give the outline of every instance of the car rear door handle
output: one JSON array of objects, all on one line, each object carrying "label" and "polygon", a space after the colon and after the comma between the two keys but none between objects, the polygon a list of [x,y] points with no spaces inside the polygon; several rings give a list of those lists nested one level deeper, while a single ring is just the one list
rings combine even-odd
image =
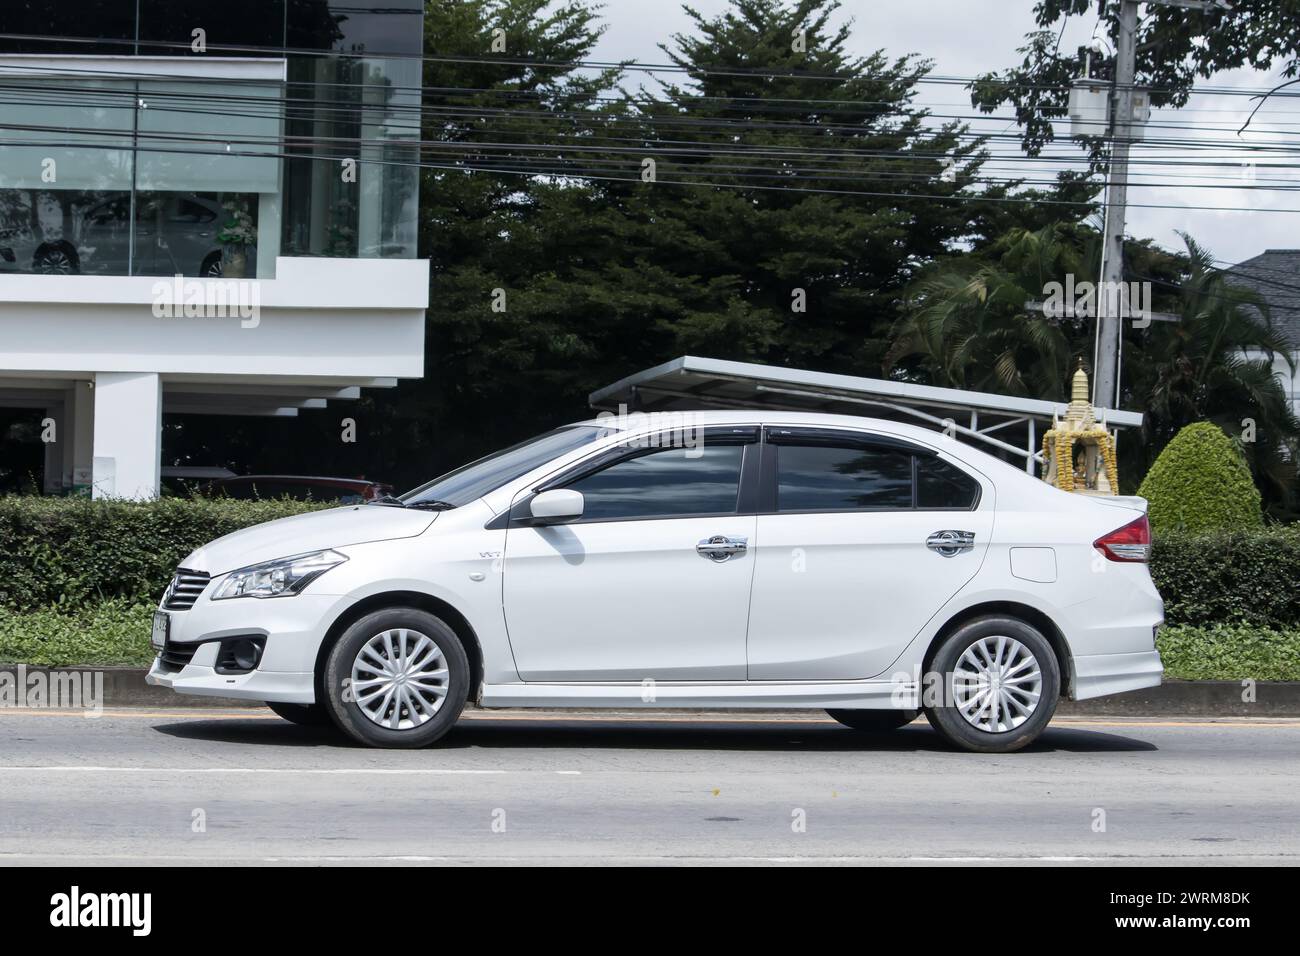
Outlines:
[{"label": "car rear door handle", "polygon": [[722,535],[714,535],[699,542],[696,546],[697,553],[716,562],[724,562],[736,555],[745,553],[747,549],[747,537],[730,537]]},{"label": "car rear door handle", "polygon": [[958,530],[943,530],[932,533],[927,539],[926,546],[932,550],[946,557],[950,557],[964,551],[969,551],[973,549],[975,536],[973,532]]}]

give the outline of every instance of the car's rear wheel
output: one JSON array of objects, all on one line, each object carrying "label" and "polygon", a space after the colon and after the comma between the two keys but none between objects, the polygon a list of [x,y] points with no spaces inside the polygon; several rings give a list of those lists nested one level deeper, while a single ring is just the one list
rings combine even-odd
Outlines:
[{"label": "car's rear wheel", "polygon": [[407,748],[426,746],[443,737],[457,721],[468,696],[470,671],[466,654],[458,636],[446,623],[430,613],[412,608],[391,608],[369,614],[351,625],[334,645],[325,664],[326,703],[336,724],[357,742],[376,747]]},{"label": "car's rear wheel", "polygon": [[926,719],[949,742],[965,750],[988,753],[1005,753],[1021,749],[1036,739],[1053,716],[1060,693],[1060,669],[1052,646],[1038,630],[1022,620],[998,615],[973,619],[947,637],[937,651],[930,669],[943,693],[934,695],[932,687],[925,687]]},{"label": "car's rear wheel", "polygon": [[829,715],[842,724],[855,730],[866,732],[886,732],[895,730],[907,725],[918,716],[919,710],[892,710],[861,709],[857,710],[826,710]]},{"label": "car's rear wheel", "polygon": [[267,706],[276,714],[282,718],[293,723],[305,726],[327,726],[333,723],[325,706],[318,704],[300,704],[276,702],[267,702]]}]

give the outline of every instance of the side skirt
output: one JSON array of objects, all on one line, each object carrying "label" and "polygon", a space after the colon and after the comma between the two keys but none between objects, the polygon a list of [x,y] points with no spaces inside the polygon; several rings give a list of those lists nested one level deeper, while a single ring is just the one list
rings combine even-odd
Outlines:
[{"label": "side skirt", "polygon": [[536,682],[482,685],[479,704],[486,708],[549,707],[617,708],[622,709],[707,708],[912,709],[919,707],[919,695],[916,683],[895,683],[891,681],[837,682],[721,682],[715,683],[646,681],[642,682],[579,683],[554,683]]}]

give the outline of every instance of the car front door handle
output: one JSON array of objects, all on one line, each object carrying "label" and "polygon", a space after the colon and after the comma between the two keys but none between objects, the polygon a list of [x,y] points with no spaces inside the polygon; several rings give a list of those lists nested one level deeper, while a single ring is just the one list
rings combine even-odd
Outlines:
[{"label": "car front door handle", "polygon": [[957,530],[943,530],[932,533],[927,539],[926,543],[927,547],[945,557],[951,557],[965,551],[973,550],[975,536],[973,532]]},{"label": "car front door handle", "polygon": [[735,555],[742,554],[747,551],[747,537],[730,537],[722,535],[714,535],[699,542],[696,546],[696,551],[702,556],[720,563],[728,560]]}]

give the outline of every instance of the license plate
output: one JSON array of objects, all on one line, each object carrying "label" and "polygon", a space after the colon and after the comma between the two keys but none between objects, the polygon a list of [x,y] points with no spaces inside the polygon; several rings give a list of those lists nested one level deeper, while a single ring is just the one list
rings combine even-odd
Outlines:
[{"label": "license plate", "polygon": [[169,634],[170,617],[166,612],[156,611],[153,618],[151,637],[151,644],[156,649],[161,650],[165,647]]}]

